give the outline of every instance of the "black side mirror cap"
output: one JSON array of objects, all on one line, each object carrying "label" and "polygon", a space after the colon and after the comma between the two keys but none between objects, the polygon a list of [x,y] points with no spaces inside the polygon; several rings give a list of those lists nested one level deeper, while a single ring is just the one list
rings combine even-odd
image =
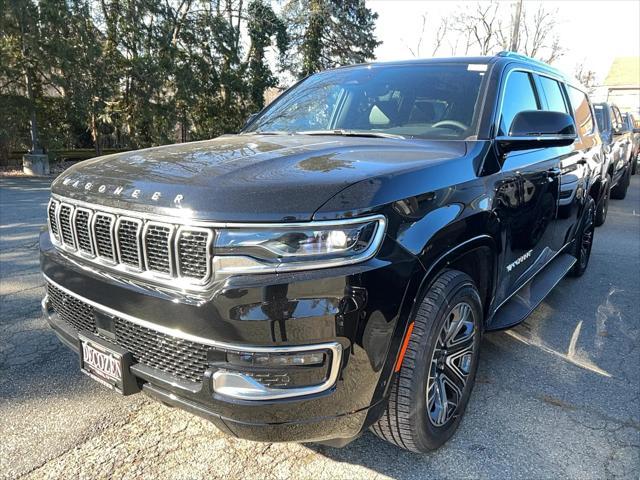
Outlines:
[{"label": "black side mirror cap", "polygon": [[523,111],[518,113],[513,120],[508,136],[497,137],[496,140],[500,149],[503,154],[511,151],[566,146],[573,144],[577,138],[576,128],[572,117],[563,112],[537,111]]}]

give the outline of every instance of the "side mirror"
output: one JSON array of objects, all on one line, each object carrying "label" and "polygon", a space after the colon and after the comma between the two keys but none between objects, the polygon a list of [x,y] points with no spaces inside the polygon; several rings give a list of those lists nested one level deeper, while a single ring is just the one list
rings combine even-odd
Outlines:
[{"label": "side mirror", "polygon": [[542,111],[520,111],[515,117],[511,125],[508,136],[502,136],[495,138],[502,153],[507,153],[511,151],[566,146],[573,144],[577,137],[575,125],[572,117],[565,113],[560,112]]}]

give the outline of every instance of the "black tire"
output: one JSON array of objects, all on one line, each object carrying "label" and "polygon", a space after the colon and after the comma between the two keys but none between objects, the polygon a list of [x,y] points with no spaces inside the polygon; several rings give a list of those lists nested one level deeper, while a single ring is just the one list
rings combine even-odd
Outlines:
[{"label": "black tire", "polygon": [[576,257],[577,261],[572,268],[569,273],[572,277],[579,277],[583,275],[587,269],[593,244],[596,210],[595,201],[589,197],[589,201],[585,208],[586,208],[581,224],[577,232],[572,249],[572,255]]},{"label": "black tire", "polygon": [[631,175],[635,175],[637,170],[637,166],[638,160],[640,156],[640,152],[639,154],[636,154],[632,159],[632,166]]},{"label": "black tire", "polygon": [[602,194],[597,206],[595,220],[595,226],[600,226],[605,223],[608,211],[608,207],[611,187],[611,176],[607,175],[606,177],[603,194]]},{"label": "black tire", "polygon": [[610,194],[610,198],[620,200],[626,197],[627,190],[630,183],[630,168],[626,166],[623,176],[618,184],[612,188]]},{"label": "black tire", "polygon": [[[480,297],[472,279],[461,271],[447,270],[438,276],[423,299],[415,316],[412,331],[400,370],[393,380],[388,404],[382,418],[370,428],[377,436],[399,447],[416,452],[425,452],[438,448],[452,436],[458,427],[463,415],[475,380],[482,332],[482,307]],[[451,394],[456,406],[449,410],[449,395]],[[437,394],[444,391],[444,397]]]}]

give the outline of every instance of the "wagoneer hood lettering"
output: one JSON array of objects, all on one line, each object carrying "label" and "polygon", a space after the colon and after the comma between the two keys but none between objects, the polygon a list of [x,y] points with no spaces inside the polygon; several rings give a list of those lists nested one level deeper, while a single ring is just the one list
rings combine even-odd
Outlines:
[{"label": "wagoneer hood lettering", "polygon": [[226,221],[306,221],[328,200],[348,186],[363,180],[413,169],[461,156],[466,152],[464,142],[396,140],[392,139],[324,137],[299,135],[266,136],[262,135],[223,136],[213,140],[160,147],[114,155],[84,162],[68,170],[52,185],[53,193],[80,201],[147,212],[175,215],[188,215],[198,219]]}]

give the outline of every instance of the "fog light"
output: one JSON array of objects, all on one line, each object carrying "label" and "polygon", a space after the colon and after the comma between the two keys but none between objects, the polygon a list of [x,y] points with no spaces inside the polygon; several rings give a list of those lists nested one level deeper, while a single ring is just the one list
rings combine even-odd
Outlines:
[{"label": "fog light", "polygon": [[249,352],[235,353],[227,352],[227,362],[239,366],[281,367],[286,366],[321,365],[324,363],[328,353],[327,351],[313,351],[309,352],[289,353],[259,353]]},{"label": "fog light", "polygon": [[211,384],[216,394],[247,400],[264,400],[306,395],[320,392],[329,388],[334,384],[337,378],[342,349],[339,343],[332,342],[318,345],[299,347],[256,347],[256,351],[232,351],[220,352],[221,356],[210,364],[215,369]]}]

